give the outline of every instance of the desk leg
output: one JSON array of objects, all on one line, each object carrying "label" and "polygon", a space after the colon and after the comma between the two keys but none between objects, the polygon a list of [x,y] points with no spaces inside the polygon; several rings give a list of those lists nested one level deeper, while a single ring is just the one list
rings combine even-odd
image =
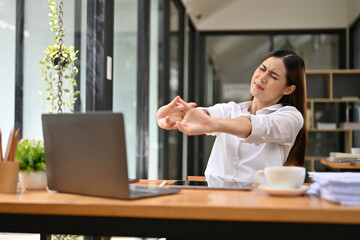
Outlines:
[{"label": "desk leg", "polygon": [[40,240],[51,240],[51,235],[45,234],[46,233],[41,233],[40,236]]},{"label": "desk leg", "polygon": [[103,236],[84,236],[84,240],[111,240],[111,237]]}]

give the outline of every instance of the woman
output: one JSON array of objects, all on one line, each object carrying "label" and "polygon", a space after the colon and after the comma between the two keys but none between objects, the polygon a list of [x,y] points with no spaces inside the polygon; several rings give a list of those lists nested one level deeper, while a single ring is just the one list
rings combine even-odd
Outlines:
[{"label": "woman", "polygon": [[252,101],[245,102],[237,104],[233,102],[220,104],[207,108],[194,108],[196,103],[187,103],[177,96],[171,103],[160,108],[157,115],[158,125],[165,129],[176,129],[188,135],[212,134],[217,136],[206,169],[205,174],[207,181],[253,181],[254,174],[259,170],[269,166],[296,165],[300,166],[304,165],[307,136],[305,121],[306,117],[306,106],[305,64],[303,60],[292,51],[284,50],[278,50],[267,54],[260,65],[255,71],[251,81],[250,92],[253,97]]}]

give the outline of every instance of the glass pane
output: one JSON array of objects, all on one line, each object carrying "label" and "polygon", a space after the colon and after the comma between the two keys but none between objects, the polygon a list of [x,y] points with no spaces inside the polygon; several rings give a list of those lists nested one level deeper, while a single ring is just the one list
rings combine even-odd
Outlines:
[{"label": "glass pane", "polygon": [[158,106],[158,50],[158,36],[159,32],[158,28],[159,4],[158,0],[152,0],[151,2],[150,39],[150,83],[149,106],[149,164],[148,175],[149,179],[158,179],[158,153],[159,149],[158,140],[158,128],[156,117]]},{"label": "glass pane", "polygon": [[[353,121],[356,122],[360,122],[360,102],[357,102],[353,104]],[[359,148],[360,146],[360,129],[357,129],[357,130],[353,132],[353,142],[352,147],[356,147]]]},{"label": "glass pane", "polygon": [[270,49],[270,38],[267,36],[253,36],[240,35],[236,36],[210,36],[206,38],[206,51],[208,62],[208,66],[207,79],[208,85],[212,87],[211,82],[214,82],[213,91],[213,95],[216,97],[212,103],[208,98],[208,104],[212,104],[222,102],[234,101],[236,102],[248,100],[251,98],[249,91],[251,78],[255,70],[259,65],[262,58]]},{"label": "glass pane", "polygon": [[114,27],[114,69],[113,92],[113,111],[123,112],[125,118],[126,134],[127,149],[128,167],[129,177],[134,178],[136,175],[136,108],[137,86],[137,1],[123,0],[115,0]]},{"label": "glass pane", "polygon": [[[42,139],[41,115],[42,109],[42,98],[39,94],[41,87],[41,69],[39,61],[45,57],[43,50],[50,46],[54,45],[55,33],[50,31],[49,21],[50,19],[48,15],[50,13],[48,3],[41,1],[25,1],[24,20],[25,18],[24,26],[25,30],[24,45],[24,71],[23,100],[23,137],[38,139]],[[63,19],[65,31],[64,32],[66,36],[63,39],[64,45],[69,46],[74,46],[74,27],[75,11],[74,2],[65,2],[63,6]],[[45,108],[44,112],[48,112],[48,108]],[[63,96],[67,97],[64,91]],[[66,80],[64,78],[64,85]]]},{"label": "glass pane", "polygon": [[[169,96],[171,100],[179,94],[179,85],[181,80],[179,78],[179,15],[180,13],[173,1],[170,1],[170,64],[170,92]],[[181,171],[181,159],[180,155],[181,149],[181,140],[182,142],[181,134],[177,131],[169,131],[168,139],[169,153],[167,161],[168,161],[168,175],[170,179],[179,179]]]},{"label": "glass pane", "polygon": [[358,22],[354,29],[353,36],[353,48],[354,60],[353,58],[354,64],[354,68],[356,69],[360,69],[360,22]]},{"label": "glass pane", "polygon": [[[354,29],[353,36],[353,58],[354,66],[352,66],[356,69],[360,69],[360,22],[359,20]],[[353,147],[360,147],[360,131],[354,131],[353,136]],[[354,121],[359,122],[360,122],[360,103],[354,103],[355,110],[354,115]]]},{"label": "glass pane", "polygon": [[293,50],[303,58],[305,62],[307,69],[339,69],[339,39],[338,35],[334,34],[299,34],[293,35],[278,35],[274,36],[274,50],[281,49]]},{"label": "glass pane", "polygon": [[15,31],[16,21],[15,17],[16,13],[16,1],[10,0],[0,0],[0,62],[1,67],[0,88],[0,127],[2,131],[3,137],[3,146],[6,146],[8,137],[10,130],[14,127],[15,121],[15,43],[16,33]]},{"label": "glass pane", "polygon": [[87,60],[86,56],[87,40],[87,0],[81,0],[81,30],[75,29],[77,35],[78,34],[80,30],[81,49],[79,53],[76,55],[79,57],[80,61],[80,72],[79,70],[80,78],[80,107],[79,111],[81,112],[85,112],[86,110],[86,64]]},{"label": "glass pane", "polygon": [[173,1],[170,1],[170,99],[173,99],[178,94],[179,88],[179,54],[178,56],[179,50],[179,11]]},{"label": "glass pane", "polygon": [[345,150],[344,141],[341,139],[344,139],[344,133],[342,132],[309,132],[308,135],[309,135],[308,140],[306,154],[306,156],[318,156],[325,157],[329,156],[330,151],[331,152],[344,152]]}]

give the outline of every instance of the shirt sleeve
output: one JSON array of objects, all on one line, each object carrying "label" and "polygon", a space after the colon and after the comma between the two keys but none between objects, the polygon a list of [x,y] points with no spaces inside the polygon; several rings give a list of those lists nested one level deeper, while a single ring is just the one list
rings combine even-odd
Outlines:
[{"label": "shirt sleeve", "polygon": [[[230,102],[228,103],[223,103],[217,104],[213,106],[207,108],[203,107],[197,107],[197,109],[202,109],[206,110],[210,117],[221,118],[231,118],[232,114],[232,112],[237,103],[233,102]],[[219,134],[219,132],[210,132],[212,133],[208,133],[205,135],[214,136],[215,136]]]},{"label": "shirt sleeve", "polygon": [[295,107],[289,106],[285,106],[274,112],[269,114],[265,114],[253,115],[248,116],[251,121],[252,127],[252,131],[250,135],[246,138],[242,139],[243,142],[252,143],[259,145],[263,143],[269,143],[274,142],[283,145],[287,145],[291,146],[294,142],[298,133],[303,126],[304,120],[302,115]]},{"label": "shirt sleeve", "polygon": [[207,108],[206,109],[209,114],[209,116],[217,118],[231,118],[232,116],[232,112],[237,103],[234,102],[228,102],[230,103],[225,103],[217,104],[211,107]]}]

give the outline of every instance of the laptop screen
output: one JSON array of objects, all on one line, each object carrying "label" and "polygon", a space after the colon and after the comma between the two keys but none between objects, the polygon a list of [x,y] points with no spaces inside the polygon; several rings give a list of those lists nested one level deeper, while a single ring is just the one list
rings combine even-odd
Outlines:
[{"label": "laptop screen", "polygon": [[56,114],[42,114],[45,153],[47,169],[48,187],[53,190],[75,193],[80,193],[103,196],[128,197],[129,193],[125,138],[124,121],[122,113],[100,112],[92,113]]}]

